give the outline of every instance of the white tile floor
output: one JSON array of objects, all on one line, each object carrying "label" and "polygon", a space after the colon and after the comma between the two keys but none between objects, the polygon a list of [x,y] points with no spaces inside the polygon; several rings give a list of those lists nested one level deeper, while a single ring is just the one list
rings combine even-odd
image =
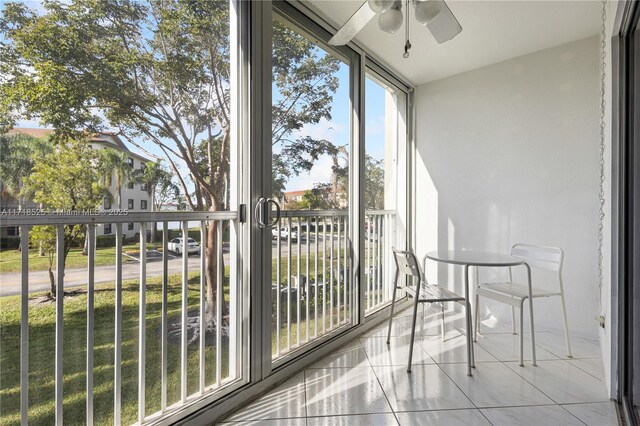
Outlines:
[{"label": "white tile floor", "polygon": [[477,367],[472,378],[466,375],[466,351],[464,334],[454,326],[462,324],[455,315],[448,318],[448,330],[445,343],[440,338],[436,318],[427,317],[427,324],[423,339],[415,341],[413,373],[406,373],[410,326],[410,311],[399,314],[393,328],[391,346],[385,344],[386,324],[380,326],[320,361],[225,421],[227,425],[253,424],[260,425],[531,425],[617,425],[615,405],[607,399],[598,343],[573,337],[574,358],[568,359],[564,351],[564,341],[561,333],[542,331],[536,333],[539,367],[534,367],[526,359],[529,355],[530,341],[525,340],[525,368],[518,365],[518,338],[510,333],[510,328],[499,323],[484,328],[475,348]]}]

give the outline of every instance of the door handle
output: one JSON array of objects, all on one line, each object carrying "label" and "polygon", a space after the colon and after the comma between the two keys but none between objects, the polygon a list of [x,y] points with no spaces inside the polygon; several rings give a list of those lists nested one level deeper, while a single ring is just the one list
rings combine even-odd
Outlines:
[{"label": "door handle", "polygon": [[[281,214],[281,210],[280,206],[278,202],[271,198],[267,198],[261,197],[256,204],[255,210],[254,212],[256,220],[260,228],[264,229],[273,227],[277,225],[280,219]],[[269,206],[272,205],[276,207],[275,217],[271,218],[267,223],[264,219],[269,216]]]},{"label": "door handle", "polygon": [[264,207],[267,200],[263,197],[261,197],[256,204],[255,210],[254,213],[256,221],[257,222],[259,227],[263,229],[267,227],[264,221],[264,215],[265,211]]},{"label": "door handle", "polygon": [[272,228],[278,224],[280,220],[281,214],[281,208],[278,202],[271,198],[267,198],[265,205],[266,205],[267,211],[267,212],[271,211],[269,209],[269,205],[271,204],[275,206],[276,210],[275,215],[276,216],[272,218],[267,226],[267,227]]}]

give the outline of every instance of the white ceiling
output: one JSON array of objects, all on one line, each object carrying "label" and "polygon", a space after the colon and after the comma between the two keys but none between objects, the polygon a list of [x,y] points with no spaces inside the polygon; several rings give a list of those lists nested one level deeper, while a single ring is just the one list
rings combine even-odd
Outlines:
[{"label": "white ceiling", "polygon": [[[528,1],[520,0],[498,1],[475,1],[447,0],[448,5],[463,27],[462,34],[439,46],[427,28],[418,24],[411,15],[410,38],[413,46],[410,58],[402,58],[404,43],[404,26],[394,35],[379,31],[375,17],[355,38],[361,45],[384,61],[387,65],[414,85],[418,85],[529,53],[599,34],[601,2],[597,1]],[[306,4],[333,25],[340,28],[365,0],[303,0]]]}]

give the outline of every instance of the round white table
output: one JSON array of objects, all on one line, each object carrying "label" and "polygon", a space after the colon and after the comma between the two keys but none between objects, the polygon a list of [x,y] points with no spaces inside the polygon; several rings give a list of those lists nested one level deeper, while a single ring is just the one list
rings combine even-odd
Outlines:
[{"label": "round white table", "polygon": [[[429,259],[438,262],[464,266],[464,287],[467,306],[470,313],[469,266],[482,267],[509,267],[523,265],[527,268],[527,272],[529,295],[530,328],[531,330],[532,348],[535,344],[534,323],[532,302],[531,273],[530,268],[525,259],[507,254],[484,251],[458,250],[450,250],[446,251],[433,251],[426,254],[425,259]],[[471,361],[468,370],[468,375],[471,375],[471,367],[475,367],[474,353],[472,343],[473,330],[470,315],[467,318],[467,344],[468,356]],[[533,351],[532,357],[533,365],[536,365],[535,351]],[[521,342],[520,352],[521,366],[523,349]],[[474,309],[479,309],[476,305]]]}]

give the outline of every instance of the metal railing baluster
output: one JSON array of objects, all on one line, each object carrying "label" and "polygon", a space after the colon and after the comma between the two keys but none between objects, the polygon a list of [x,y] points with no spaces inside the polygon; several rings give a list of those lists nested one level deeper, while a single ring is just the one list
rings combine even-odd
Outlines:
[{"label": "metal railing baluster", "polygon": [[182,253],[182,270],[181,313],[181,388],[181,401],[186,403],[187,395],[187,341],[188,301],[188,221],[182,221],[182,245],[181,249]]},{"label": "metal railing baluster", "polygon": [[30,226],[20,226],[20,233],[21,255],[21,304],[20,359],[20,407],[21,425],[26,426],[28,423],[28,409],[29,405],[28,394],[29,360],[29,331],[28,310],[29,288],[29,238]]},{"label": "metal railing baluster", "polygon": [[323,280],[322,289],[323,289],[322,320],[322,328],[323,334],[326,333],[326,305],[327,301],[326,284],[326,254],[327,248],[326,239],[327,235],[326,228],[327,225],[326,218],[323,217],[323,247],[322,254],[323,258],[322,260],[323,274],[322,272]]},{"label": "metal railing baluster", "polygon": [[121,419],[121,397],[122,379],[121,375],[122,355],[122,329],[123,325],[122,310],[123,285],[122,280],[122,248],[123,242],[122,227],[122,223],[116,223],[116,248],[115,252],[116,262],[115,270],[116,268],[115,321],[115,336],[114,373],[114,425],[120,425]]},{"label": "metal railing baluster", "polygon": [[375,240],[376,249],[376,306],[380,305],[380,290],[381,284],[380,280],[381,276],[380,274],[382,267],[382,263],[380,257],[380,239],[382,235],[380,228],[380,217],[379,214],[376,218],[376,242]]},{"label": "metal railing baluster", "polygon": [[301,236],[302,238],[301,229],[301,220],[302,219],[298,218],[297,223],[297,245],[296,243],[297,251],[297,280],[296,299],[297,321],[296,326],[297,338],[296,342],[298,346],[300,346],[301,340],[300,326],[301,318],[300,307],[301,285]]},{"label": "metal railing baluster", "polygon": [[222,337],[223,319],[222,315],[224,298],[223,283],[224,272],[223,261],[223,247],[222,240],[223,236],[222,229],[222,221],[216,221],[217,244],[216,247],[217,262],[216,291],[216,385],[221,387],[222,379]]},{"label": "metal railing baluster", "polygon": [[287,230],[288,234],[287,239],[287,291],[286,295],[287,303],[287,351],[291,350],[291,280],[292,276],[291,257],[291,242],[292,222],[290,217],[288,217],[287,220],[288,225]]},{"label": "metal railing baluster", "polygon": [[147,224],[143,221],[140,225],[140,252],[139,257],[140,265],[139,288],[139,311],[138,355],[138,421],[140,424],[144,423],[145,415],[145,397],[146,391],[145,382],[146,342],[146,260],[147,258],[146,253],[147,249],[146,244],[146,234]]},{"label": "metal railing baluster", "polygon": [[365,296],[367,310],[371,309],[371,287],[370,283],[369,246],[368,242],[370,235],[369,220],[369,216],[365,215],[364,248],[364,259],[365,267],[364,271],[366,292],[366,298]]},{"label": "metal railing baluster", "polygon": [[169,238],[168,227],[168,222],[162,222],[163,229],[162,234],[162,282],[161,323],[161,412],[164,413],[167,408],[167,368],[168,364],[167,360],[168,352],[168,321],[167,317],[168,305],[168,242]]},{"label": "metal railing baluster", "polygon": [[281,318],[281,307],[280,303],[281,297],[281,259],[282,253],[280,229],[279,224],[276,230],[277,230],[276,242],[277,246],[276,273],[276,296],[275,294],[276,302],[276,355],[278,356],[280,353],[280,340]]},{"label": "metal railing baluster", "polygon": [[314,285],[314,337],[317,337],[318,333],[318,266],[319,268],[318,261],[319,250],[318,237],[318,217],[314,217],[314,233],[315,255],[314,260],[315,264]]},{"label": "metal railing baluster", "polygon": [[56,314],[55,353],[55,422],[60,426],[63,422],[63,381],[64,377],[63,370],[63,350],[64,346],[63,331],[64,312],[63,308],[64,304],[64,252],[65,248],[64,235],[64,225],[57,225],[56,242]]},{"label": "metal railing baluster", "polygon": [[341,248],[342,226],[342,218],[338,216],[337,221],[337,251],[336,256],[337,264],[336,268],[337,282],[336,290],[337,300],[337,325],[339,326],[341,322],[341,311],[342,307],[340,286],[342,281],[341,272]]},{"label": "metal railing baluster", "polygon": [[87,326],[86,335],[87,333],[86,351],[86,424],[90,426],[93,425],[93,375],[94,353],[93,349],[95,332],[94,327],[95,323],[94,310],[95,258],[96,241],[94,224],[88,224],[86,232],[87,244],[88,248],[87,253]]},{"label": "metal railing baluster", "polygon": [[330,218],[331,223],[330,234],[330,280],[329,284],[330,298],[330,302],[329,319],[330,325],[329,329],[332,330],[333,328],[334,304],[334,290],[333,292],[334,284],[334,232],[335,216]]},{"label": "metal railing baluster", "polygon": [[305,318],[306,328],[306,340],[309,341],[310,339],[310,318],[309,293],[311,289],[310,280],[310,244],[309,221],[307,217],[306,226],[306,266],[305,289],[305,296],[306,314]]},{"label": "metal railing baluster", "polygon": [[347,248],[348,244],[348,218],[346,217],[344,218],[343,247],[343,266],[342,270],[343,278],[343,289],[344,293],[343,302],[344,314],[343,318],[345,323],[348,322],[348,308],[349,310],[348,302],[350,276],[348,272],[348,252]]},{"label": "metal railing baluster", "polygon": [[207,221],[200,221],[200,265],[199,269],[200,273],[199,292],[199,376],[199,390],[202,395],[205,390],[205,349],[206,327],[206,263],[205,258],[206,254],[207,228]]}]

